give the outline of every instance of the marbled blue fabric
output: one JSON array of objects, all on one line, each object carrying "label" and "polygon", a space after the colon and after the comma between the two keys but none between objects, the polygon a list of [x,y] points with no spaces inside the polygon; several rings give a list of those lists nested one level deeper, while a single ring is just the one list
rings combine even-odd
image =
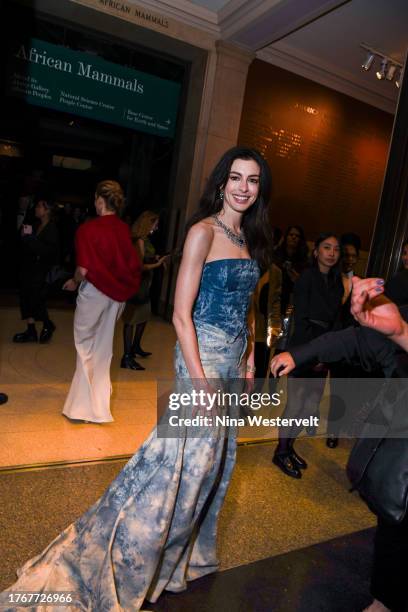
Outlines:
[{"label": "marbled blue fabric", "polygon": [[204,265],[199,292],[195,304],[193,312],[193,319],[196,324],[204,323],[211,324],[222,329],[230,335],[234,337],[240,334],[245,327],[249,299],[254,290],[259,274],[259,269],[256,260],[228,259],[211,261]]},{"label": "marbled blue fabric", "polygon": [[[25,564],[18,573],[20,579],[10,588],[14,591],[70,591],[75,593],[75,603],[67,607],[47,607],[47,611],[74,612],[137,612],[145,599],[155,602],[164,589],[175,592],[184,590],[188,581],[215,571],[218,566],[216,555],[216,531],[218,515],[227,491],[235,461],[236,435],[225,435],[225,427],[209,436],[197,438],[180,437],[159,438],[155,429],[99,500],[80,518],[55,539],[42,553]],[[203,274],[212,308],[219,309],[217,322],[234,321],[233,333],[206,321],[196,322],[200,356],[207,378],[229,379],[243,376],[242,358],[246,345],[245,323],[250,295],[258,279],[257,266],[251,260],[225,260],[206,265]],[[180,348],[176,346],[175,371],[178,380],[189,378]],[[222,294],[221,285],[228,294],[233,286],[234,302]],[[10,612],[18,610],[18,605],[5,608]],[[213,288],[206,273],[210,269]],[[42,607],[37,606],[26,609],[40,611]],[[212,298],[215,294],[220,297],[216,304]],[[206,297],[201,289],[200,301]]]}]

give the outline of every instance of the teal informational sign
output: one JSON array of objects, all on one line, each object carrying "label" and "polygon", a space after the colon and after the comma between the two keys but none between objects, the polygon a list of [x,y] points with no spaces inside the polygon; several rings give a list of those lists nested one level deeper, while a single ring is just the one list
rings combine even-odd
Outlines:
[{"label": "teal informational sign", "polygon": [[181,85],[107,61],[99,57],[33,38],[27,43],[22,43],[14,48],[13,55],[9,58],[7,91],[9,95],[18,97],[31,104],[50,108],[162,136],[173,137],[174,133]]}]

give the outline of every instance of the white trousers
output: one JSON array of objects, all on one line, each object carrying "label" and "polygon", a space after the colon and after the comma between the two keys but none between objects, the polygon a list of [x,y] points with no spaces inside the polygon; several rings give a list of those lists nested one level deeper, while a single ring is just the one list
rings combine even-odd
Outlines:
[{"label": "white trousers", "polygon": [[110,379],[110,367],[112,356],[115,323],[122,313],[125,304],[109,298],[89,282],[83,281],[79,289],[74,319],[74,338],[77,355],[76,368],[69,392],[63,410],[63,414],[71,419],[85,420],[100,423],[113,421],[110,409],[111,384]]}]

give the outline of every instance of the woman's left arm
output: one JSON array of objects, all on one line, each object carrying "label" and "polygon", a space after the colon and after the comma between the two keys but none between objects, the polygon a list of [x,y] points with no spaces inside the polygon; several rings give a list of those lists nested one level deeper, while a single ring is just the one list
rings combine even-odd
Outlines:
[{"label": "woman's left arm", "polygon": [[85,279],[88,271],[85,267],[77,266],[73,278],[68,279],[63,286],[63,290],[74,291],[77,289],[79,284]]}]

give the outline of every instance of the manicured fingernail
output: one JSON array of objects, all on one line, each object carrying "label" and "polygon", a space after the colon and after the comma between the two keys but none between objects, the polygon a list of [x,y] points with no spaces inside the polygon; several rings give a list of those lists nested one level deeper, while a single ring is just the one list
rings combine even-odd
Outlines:
[{"label": "manicured fingernail", "polygon": [[378,279],[376,282],[376,284],[380,285],[384,285],[384,282],[386,282],[382,279]]},{"label": "manicured fingernail", "polygon": [[383,290],[383,288],[381,287],[377,287],[376,290],[376,292],[382,292]]}]

